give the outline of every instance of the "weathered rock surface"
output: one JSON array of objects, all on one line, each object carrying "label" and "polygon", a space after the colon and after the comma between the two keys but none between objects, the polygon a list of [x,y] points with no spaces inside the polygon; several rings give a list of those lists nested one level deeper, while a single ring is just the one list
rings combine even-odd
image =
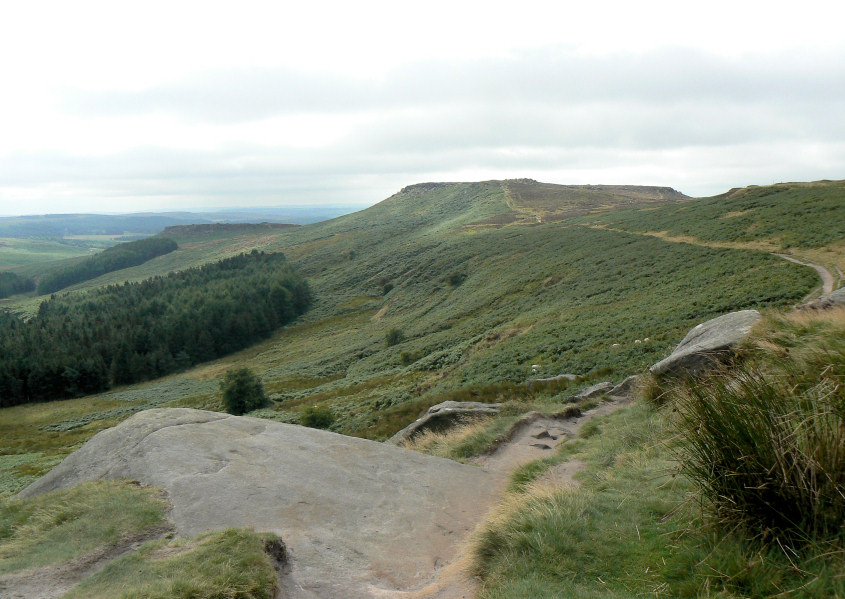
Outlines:
[{"label": "weathered rock surface", "polygon": [[536,383],[543,383],[559,381],[565,380],[568,381],[574,381],[578,379],[578,375],[567,373],[545,378],[539,378],[531,379],[526,383],[530,386]]},{"label": "weathered rock surface", "polygon": [[845,306],[845,287],[844,287],[798,307],[798,309],[805,310],[822,310]]},{"label": "weathered rock surface", "polygon": [[470,417],[497,414],[502,404],[494,403],[446,401],[429,408],[425,414],[395,434],[388,441],[393,444],[399,444],[424,431],[433,430],[441,430],[453,425],[458,421]]},{"label": "weathered rock surface", "polygon": [[573,396],[573,401],[579,401],[596,398],[608,394],[610,390],[614,388],[613,384],[609,382],[601,382],[582,390]]},{"label": "weathered rock surface", "polygon": [[607,394],[613,397],[621,397],[626,398],[632,396],[638,386],[640,377],[637,375],[630,375],[621,382],[612,388]]},{"label": "weathered rock surface", "polygon": [[422,586],[431,580],[437,567],[453,557],[457,540],[465,536],[481,516],[496,484],[494,477],[480,468],[409,451],[390,445],[277,422],[189,409],[155,409],[139,413],[115,427],[99,433],[50,472],[18,495],[26,497],[100,478],[127,478],[166,489],[173,504],[172,516],[178,535],[191,536],[208,530],[246,526],[279,534],[288,546],[292,568],[285,585],[286,597],[303,598],[319,597],[368,598]]},{"label": "weathered rock surface", "polygon": [[659,375],[669,373],[698,372],[713,366],[718,359],[725,356],[729,351],[746,338],[752,326],[762,318],[758,310],[744,310],[727,314],[698,325],[691,330],[669,356],[653,365],[650,369],[653,374]]}]

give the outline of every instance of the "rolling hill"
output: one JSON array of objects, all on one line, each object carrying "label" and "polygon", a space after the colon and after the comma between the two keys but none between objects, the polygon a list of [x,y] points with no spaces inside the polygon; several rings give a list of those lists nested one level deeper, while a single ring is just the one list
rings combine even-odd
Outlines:
[{"label": "rolling hill", "polygon": [[[159,381],[53,406],[26,408],[0,421],[6,453],[17,453],[50,430],[53,435],[22,465],[7,470],[11,488],[40,473],[90,435],[143,408],[168,405],[221,409],[215,381],[231,365],[248,365],[261,376],[274,404],[255,415],[296,423],[304,406],[326,405],[338,415],[332,430],[383,440],[435,402],[459,393],[491,401],[487,387],[498,384],[517,385],[533,377],[564,373],[619,379],[656,361],[696,323],[733,309],[785,305],[798,302],[818,285],[812,269],[789,263],[760,249],[678,243],[635,231],[623,232],[621,219],[645,215],[653,222],[677,211],[719,204],[719,199],[691,200],[667,188],[553,186],[524,180],[412,185],[369,209],[320,223],[298,227],[178,227],[165,232],[179,244],[177,251],[81,284],[63,293],[79,294],[92,287],[147,278],[252,250],[281,251],[308,279],[315,297],[312,309],[295,324],[278,332],[271,340],[238,354]],[[758,207],[758,216],[778,220],[792,228],[806,210],[801,194]],[[807,227],[821,240],[837,235],[837,220],[829,218],[812,220]],[[524,219],[526,209],[558,215],[577,207],[573,218]],[[36,310],[40,298],[26,298],[5,305],[18,310]],[[391,330],[402,340],[391,345],[385,340]]]},{"label": "rolling hill", "polygon": [[[764,596],[787,588],[797,596],[830,596],[841,590],[841,550],[826,544],[786,555],[743,535],[719,535],[695,498],[692,479],[677,475],[678,445],[671,407],[640,401],[612,412],[619,405],[592,400],[571,404],[573,391],[601,380],[619,381],[664,357],[687,331],[702,321],[737,309],[762,308],[766,318],[753,339],[767,369],[790,368],[786,355],[804,369],[788,374],[810,390],[834,402],[841,368],[827,363],[841,347],[842,314],[784,316],[778,312],[820,292],[818,273],[779,255],[824,266],[841,286],[845,184],[831,181],[739,189],[711,198],[691,199],[670,188],[623,186],[561,186],[525,180],[414,184],[367,210],[307,226],[197,224],[168,227],[161,235],[177,242],[178,249],[137,266],[108,273],[61,291],[53,303],[71,306],[104,286],[156,277],[252,251],[279,252],[309,281],[314,307],[267,340],[242,351],[157,380],[76,399],[0,409],[0,499],[35,480],[97,433],[149,408],[181,407],[222,410],[218,381],[229,368],[247,366],[261,376],[272,402],[235,426],[251,434],[269,429],[256,418],[303,424],[310,409],[330,413],[331,431],[382,441],[434,404],[450,398],[502,403],[499,415],[415,444],[417,451],[460,460],[471,459],[503,440],[531,410],[559,417],[601,404],[553,451],[512,471],[505,499],[472,540],[472,572],[483,579],[483,599],[582,595],[616,597],[648,594],[695,597],[704,587],[726,597]],[[53,546],[71,556],[96,545],[94,538],[153,538],[167,534],[166,505],[153,489],[94,482],[38,498],[0,503],[0,589],[29,580],[23,563],[47,563],[40,545],[69,521],[84,526]],[[231,529],[191,539],[159,539],[114,561],[75,589],[76,596],[110,596],[116,584],[140,590],[173,583],[175,589],[253,588],[249,597],[269,596],[285,583],[284,545],[270,533]],[[224,454],[213,435],[198,436],[202,481],[242,450]],[[24,314],[33,314],[44,297],[18,295],[2,304]],[[304,533],[325,535],[326,544],[347,543],[317,518]],[[580,489],[550,486],[549,477],[561,469],[569,481],[578,468]],[[114,501],[121,502],[119,526],[105,530],[94,515],[114,512]],[[158,412],[148,412],[105,434],[133,439],[132,423]],[[296,540],[297,568],[324,568],[319,555],[304,559]],[[565,373],[579,375],[572,381],[528,385],[530,380]],[[293,486],[322,481],[320,471],[296,476]],[[380,494],[365,506],[382,525]],[[349,456],[325,455],[330,469],[347,464]],[[363,463],[364,477],[383,475],[379,464]],[[376,575],[394,581],[402,560]],[[656,381],[652,397],[680,391]],[[435,561],[419,571],[450,573]],[[238,479],[245,503],[256,494]],[[226,521],[208,513],[210,530]],[[350,577],[369,573],[365,561]],[[261,528],[281,529],[272,517]],[[74,458],[88,465],[84,450]],[[364,555],[353,545],[348,555]]]}]

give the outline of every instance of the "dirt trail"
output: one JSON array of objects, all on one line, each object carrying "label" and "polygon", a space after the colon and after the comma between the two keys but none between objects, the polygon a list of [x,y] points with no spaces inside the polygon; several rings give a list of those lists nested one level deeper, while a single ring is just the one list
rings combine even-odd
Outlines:
[{"label": "dirt trail", "polygon": [[816,270],[822,280],[823,288],[822,294],[825,295],[830,293],[834,290],[834,285],[836,280],[832,273],[823,266],[807,262],[805,262],[785,254],[778,253],[774,253],[774,255],[791,262],[810,267]]},{"label": "dirt trail", "polygon": [[525,419],[511,440],[499,447],[491,454],[480,457],[475,462],[483,468],[493,473],[509,475],[516,468],[526,463],[553,455],[556,448],[566,440],[575,437],[582,426],[591,419],[612,412],[628,402],[624,399],[605,402],[577,417],[566,419],[558,419],[538,415],[534,418]]},{"label": "dirt trail", "polygon": [[[538,413],[530,414],[519,423],[510,440],[502,444],[494,452],[473,460],[481,467],[497,477],[500,485],[493,497],[478,498],[488,505],[495,505],[496,501],[504,492],[513,470],[526,463],[554,455],[556,448],[566,440],[576,437],[582,426],[593,418],[610,413],[619,408],[630,403],[631,397],[620,397],[604,403],[575,417],[562,419],[545,416]],[[468,539],[456,540],[459,546],[455,559],[437,571],[435,580],[423,588],[412,591],[382,591],[373,595],[381,599],[470,599],[476,596],[479,589],[479,581],[466,578],[466,573],[470,558],[466,543]],[[572,477],[585,466],[580,460],[573,459],[553,467],[540,478],[544,481],[562,486],[578,486]],[[484,517],[475,524],[484,523]]]}]

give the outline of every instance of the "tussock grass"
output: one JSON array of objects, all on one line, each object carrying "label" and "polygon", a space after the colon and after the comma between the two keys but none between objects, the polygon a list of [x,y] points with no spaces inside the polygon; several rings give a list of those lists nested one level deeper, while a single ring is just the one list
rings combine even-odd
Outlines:
[{"label": "tussock grass", "polygon": [[[563,444],[562,454],[524,467],[517,472],[508,495],[497,511],[476,534],[471,545],[473,560],[471,572],[483,579],[482,598],[541,597],[626,597],[668,591],[667,574],[675,550],[672,546],[681,532],[679,523],[668,516],[681,504],[689,489],[689,483],[671,474],[671,452],[667,449],[668,428],[664,417],[645,404],[636,404],[601,419],[602,434]],[[581,485],[578,490],[531,482],[547,468],[573,455],[585,462],[586,468],[579,476]]]},{"label": "tussock grass", "polygon": [[279,541],[276,536],[268,533],[257,533],[242,529],[228,529],[223,531],[208,534],[189,540],[159,541],[147,543],[139,549],[111,563],[86,579],[64,597],[71,599],[269,599],[275,596],[277,585],[273,559],[267,554],[266,547]]},{"label": "tussock grass", "polygon": [[127,482],[98,481],[79,485],[70,489],[57,491],[25,500],[10,500],[0,504],[0,573],[9,573],[31,568],[60,563],[115,543],[122,538],[165,527],[168,504],[158,489],[138,486]]},{"label": "tussock grass", "polygon": [[517,420],[516,416],[502,416],[486,418],[475,418],[442,432],[424,431],[407,442],[403,446],[410,449],[437,456],[457,460],[466,459],[480,454],[496,443],[498,439],[510,429]]},{"label": "tussock grass", "polygon": [[705,499],[724,529],[739,527],[761,540],[773,535],[782,543],[809,542],[842,536],[845,519],[845,319],[843,310],[828,314],[799,314],[770,318],[756,335],[757,354],[736,367],[682,383],[673,394],[683,442],[681,458],[686,474],[700,486]]}]

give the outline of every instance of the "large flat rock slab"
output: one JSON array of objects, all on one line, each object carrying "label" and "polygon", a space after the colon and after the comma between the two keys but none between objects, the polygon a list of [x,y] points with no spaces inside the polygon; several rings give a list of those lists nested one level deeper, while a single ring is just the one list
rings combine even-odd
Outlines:
[{"label": "large flat rock slab", "polygon": [[484,512],[498,480],[480,468],[421,454],[390,445],[293,425],[190,409],[156,409],[142,412],[97,435],[18,496],[26,497],[100,478],[127,478],[166,489],[173,504],[172,519],[179,535],[192,536],[205,531],[235,526],[279,533],[289,549],[293,567],[285,589],[292,597],[385,597],[396,591],[420,588],[432,580],[437,569],[453,558],[459,540],[466,536]]}]

